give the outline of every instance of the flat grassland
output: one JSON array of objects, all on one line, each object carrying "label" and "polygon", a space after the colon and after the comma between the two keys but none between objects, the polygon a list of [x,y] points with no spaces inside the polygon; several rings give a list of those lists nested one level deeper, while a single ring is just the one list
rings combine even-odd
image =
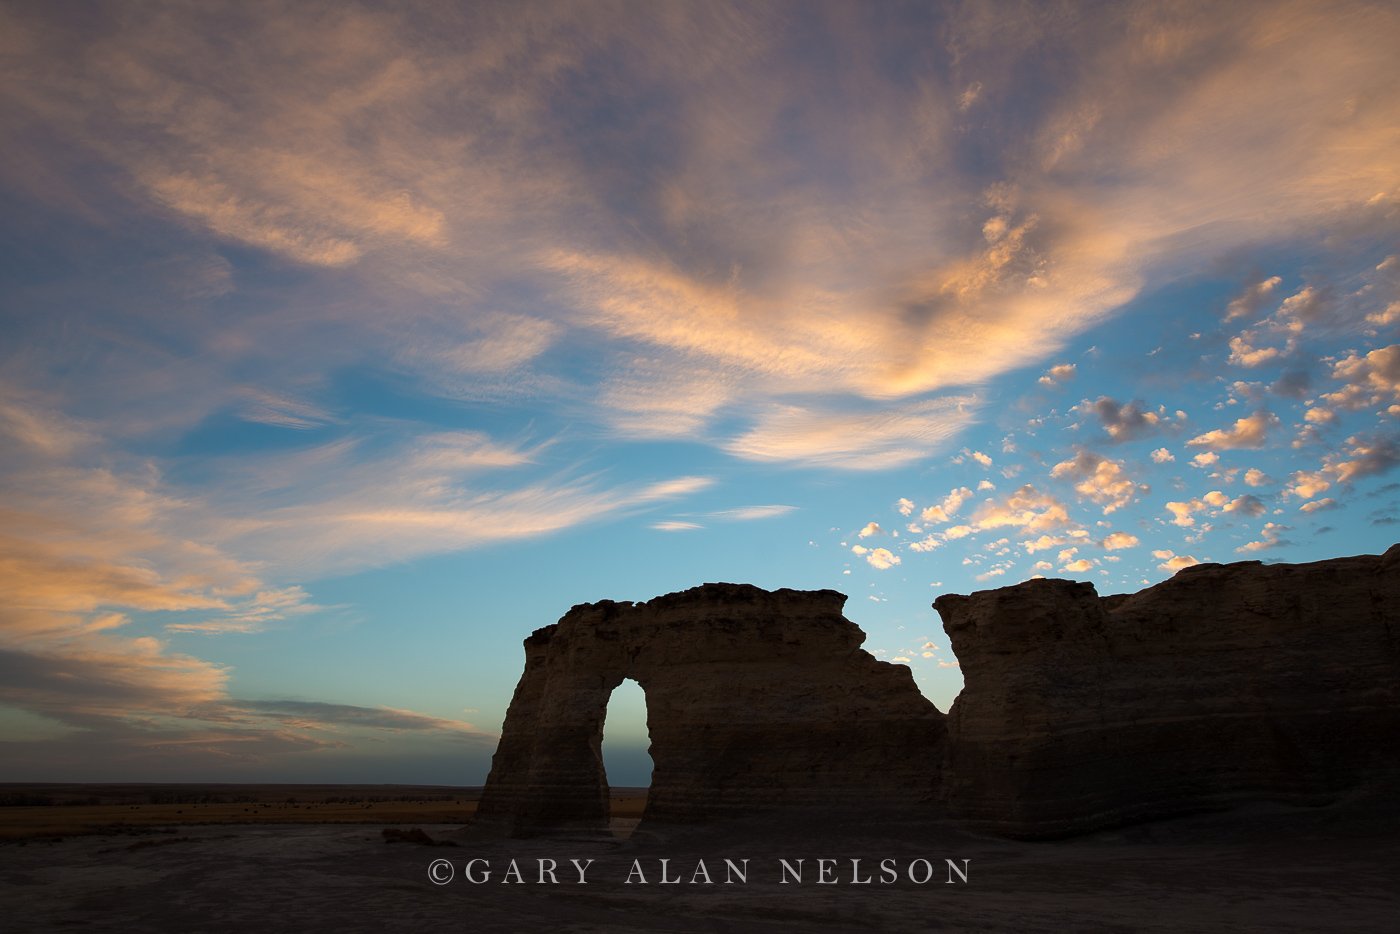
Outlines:
[{"label": "flat grassland", "polygon": [[[227,824],[466,824],[473,816],[482,790],[479,786],[188,784],[0,784],[0,841],[38,839],[88,834],[139,833],[155,827]],[[646,788],[618,788],[612,795],[613,818],[640,819],[646,796]]]}]

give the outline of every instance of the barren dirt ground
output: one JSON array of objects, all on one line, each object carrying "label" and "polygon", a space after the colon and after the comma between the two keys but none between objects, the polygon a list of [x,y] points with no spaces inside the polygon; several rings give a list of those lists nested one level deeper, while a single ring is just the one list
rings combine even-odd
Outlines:
[{"label": "barren dirt ground", "polygon": [[[122,835],[87,835],[0,845],[0,892],[8,930],[141,932],[424,931],[503,932],[987,932],[1394,932],[1400,913],[1400,837],[1394,821],[1333,808],[1297,809],[1261,806],[1220,815],[1180,819],[1062,842],[1024,843],[985,837],[905,816],[809,814],[702,828],[639,828],[632,836],[488,841],[460,824],[407,824],[456,847],[384,841],[382,824],[232,824],[132,828]],[[463,876],[471,859],[490,860],[491,881],[474,885]],[[747,867],[748,883],[725,883],[725,857]],[[452,865],[452,881],[434,884],[428,865],[439,858]],[[929,859],[930,882],[909,881],[908,868],[915,859]],[[781,857],[803,872],[803,882],[780,882]],[[899,881],[881,884],[878,863],[894,859]],[[968,882],[949,881],[948,858],[968,867]],[[541,860],[557,863],[557,883],[539,882]],[[835,884],[817,884],[818,859],[825,859]],[[570,860],[594,860],[580,885]],[[859,875],[875,880],[853,885],[850,859],[860,859]],[[647,881],[625,882],[635,859]],[[505,880],[513,859],[524,881]],[[701,859],[713,882],[694,877]],[[669,877],[683,881],[662,884],[662,859]]]}]

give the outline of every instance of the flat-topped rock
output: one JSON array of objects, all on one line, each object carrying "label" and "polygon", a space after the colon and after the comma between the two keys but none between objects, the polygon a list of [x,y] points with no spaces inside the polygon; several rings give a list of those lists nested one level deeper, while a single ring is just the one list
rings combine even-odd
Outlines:
[{"label": "flat-topped rock", "polygon": [[644,822],[696,822],[786,806],[900,804],[931,800],[937,793],[945,717],[919,693],[908,667],[879,661],[860,648],[866,635],[841,614],[846,597],[834,591],[765,591],[751,585],[709,584],[639,604],[606,601],[573,607],[558,623],[538,630],[525,640],[526,666],[512,701],[475,821],[518,836],[572,828],[605,828],[609,805],[600,743],[610,693],[625,678],[634,678],[646,692],[653,775]]},{"label": "flat-topped rock", "polygon": [[1064,580],[1036,580],[968,596],[946,595],[935,601],[966,683],[948,715],[949,743],[941,800],[948,813],[995,832],[1024,837],[1067,835],[1113,824],[1232,805],[1249,799],[1319,805],[1400,769],[1400,545],[1381,556],[1358,556],[1297,565],[1250,562],[1197,565],[1136,594],[1099,598],[1091,584]]}]

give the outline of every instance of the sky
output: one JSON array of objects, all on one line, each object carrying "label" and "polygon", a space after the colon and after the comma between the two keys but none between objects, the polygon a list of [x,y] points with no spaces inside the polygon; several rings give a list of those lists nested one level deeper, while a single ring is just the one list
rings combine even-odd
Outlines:
[{"label": "sky", "polygon": [[[924,695],[946,712],[963,682],[931,600],[1045,576],[1091,581],[1101,594],[1137,591],[1197,562],[1299,562],[1386,550],[1400,535],[1400,8],[1385,2],[474,3],[45,2],[0,5],[0,781],[152,781],[482,783],[523,661],[521,640],[580,602],[642,600],[716,580],[841,592],[876,657],[908,666]],[[611,703],[604,752],[613,784],[646,784],[644,698],[629,681]]]}]

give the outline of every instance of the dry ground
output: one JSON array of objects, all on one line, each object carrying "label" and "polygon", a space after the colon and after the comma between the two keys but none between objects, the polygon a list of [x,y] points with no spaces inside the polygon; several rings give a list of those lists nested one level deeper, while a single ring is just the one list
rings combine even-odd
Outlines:
[{"label": "dry ground", "polygon": [[[1178,819],[1060,842],[1024,843],[967,833],[924,814],[798,812],[709,827],[641,826],[631,837],[571,836],[525,840],[488,839],[461,823],[405,823],[455,847],[385,842],[382,824],[259,824],[131,826],[122,834],[95,834],[0,844],[0,892],[7,931],[192,932],[470,932],[480,934],[675,932],[679,934],[776,934],[780,932],[988,932],[1102,934],[1205,932],[1394,934],[1400,914],[1400,825],[1392,812],[1350,804],[1302,810],[1262,805],[1223,814]],[[884,859],[895,859],[901,875],[894,883],[852,884],[850,859],[860,859],[863,875]],[[747,882],[724,884],[724,858],[749,861]],[[474,885],[463,877],[471,859],[490,860],[491,881]],[[927,884],[909,880],[906,866],[924,857],[938,870]],[[969,881],[945,882],[945,859],[968,860]],[[803,860],[804,881],[781,883],[781,859]],[[452,865],[452,880],[438,886],[429,879],[429,864],[440,858]],[[837,883],[819,886],[814,878],[817,859],[832,859]],[[593,860],[583,885],[576,884],[572,860]],[[540,860],[557,865],[557,882],[539,882]],[[648,884],[625,882],[634,860],[644,869]],[[714,881],[690,881],[702,859]],[[661,884],[662,859],[681,883]],[[512,860],[521,869],[519,884],[507,874]],[[640,800],[618,801],[635,810]]]}]

